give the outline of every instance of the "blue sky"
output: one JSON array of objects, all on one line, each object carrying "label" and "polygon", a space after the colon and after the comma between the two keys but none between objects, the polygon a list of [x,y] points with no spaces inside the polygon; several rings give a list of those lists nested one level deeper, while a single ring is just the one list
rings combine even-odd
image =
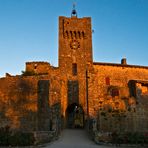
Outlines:
[{"label": "blue sky", "polygon": [[92,17],[92,29],[94,30],[93,37],[93,53],[94,61],[101,62],[120,63],[121,58],[126,57],[128,64],[141,65],[148,66],[148,0],[0,0],[0,77],[4,76],[6,72],[14,75],[21,74],[21,71],[25,69],[25,62],[30,61],[46,61],[51,63],[52,65],[57,66],[58,64],[58,16],[65,16],[70,17],[71,13],[72,7],[73,2],[76,2],[76,9],[79,17],[84,17],[88,16]]}]

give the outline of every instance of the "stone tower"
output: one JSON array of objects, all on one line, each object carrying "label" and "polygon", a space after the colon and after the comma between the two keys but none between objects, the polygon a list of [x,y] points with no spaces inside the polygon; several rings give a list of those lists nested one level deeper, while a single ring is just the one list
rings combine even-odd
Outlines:
[{"label": "stone tower", "polygon": [[67,91],[67,96],[66,94],[65,98],[63,97],[65,104],[65,109],[69,107],[70,105],[75,104],[81,105],[84,111],[85,114],[87,110],[87,106],[86,95],[87,97],[86,90],[86,74],[87,66],[88,64],[92,64],[93,60],[92,55],[92,34],[91,23],[91,19],[90,17],[78,18],[77,15],[75,8],[72,12],[70,18],[61,16],[59,18],[59,66],[61,73],[65,79],[65,87]]}]

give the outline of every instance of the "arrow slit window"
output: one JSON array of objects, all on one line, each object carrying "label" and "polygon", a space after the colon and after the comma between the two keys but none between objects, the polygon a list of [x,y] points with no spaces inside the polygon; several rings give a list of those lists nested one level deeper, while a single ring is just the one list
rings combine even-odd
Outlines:
[{"label": "arrow slit window", "polygon": [[78,64],[74,63],[72,65],[72,73],[75,77],[77,74],[77,65]]}]

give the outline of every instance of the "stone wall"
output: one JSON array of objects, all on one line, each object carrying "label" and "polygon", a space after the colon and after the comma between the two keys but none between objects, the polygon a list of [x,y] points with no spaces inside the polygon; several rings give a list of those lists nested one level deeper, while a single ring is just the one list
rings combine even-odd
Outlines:
[{"label": "stone wall", "polygon": [[[88,88],[89,100],[89,111],[90,117],[99,119],[97,125],[99,130],[108,131],[120,130],[125,131],[146,131],[148,128],[148,121],[147,117],[148,111],[147,106],[145,102],[148,102],[148,98],[146,94],[140,95],[139,98],[132,95],[130,90],[131,90],[129,83],[132,80],[137,80],[141,82],[145,81],[145,84],[147,79],[148,81],[148,70],[146,67],[122,65],[118,64],[107,64],[104,63],[100,64],[94,64],[94,69],[90,69],[89,72],[88,84],[89,90]],[[147,86],[148,85],[144,86],[143,91],[144,92],[146,93]],[[135,91],[137,90],[135,86]],[[143,125],[141,124],[144,123]]]},{"label": "stone wall", "polygon": [[[33,77],[25,77],[16,76],[18,77],[1,78],[0,81],[0,104],[1,102],[0,109],[1,114],[0,119],[2,122],[1,121],[1,126],[5,126],[8,125],[16,129],[18,128],[27,130],[31,128],[33,130],[37,129],[36,128],[37,104],[37,79]],[[29,122],[30,124],[27,123]]]},{"label": "stone wall", "polygon": [[55,71],[57,72],[58,70],[58,68],[51,66],[50,63],[46,62],[26,62],[26,67],[25,72],[32,72],[32,74],[37,75],[44,75],[42,74],[46,75],[44,74],[49,75],[54,75]]},{"label": "stone wall", "polygon": [[[50,123],[52,119],[53,116],[51,111],[50,110],[54,104],[60,103],[60,82],[58,78],[56,79],[53,71],[53,76],[46,75],[42,75],[36,76],[38,75],[30,76],[14,76],[2,78],[0,80],[0,126],[3,127],[9,125],[11,128],[20,130],[31,131],[43,130],[41,123],[40,125],[41,120],[44,124],[47,120],[46,126],[44,130],[50,130]],[[48,94],[46,94],[47,96],[42,96],[41,93],[42,88],[39,88],[38,82],[41,80],[45,80],[49,82],[51,86],[46,88]],[[40,113],[44,111],[50,111],[50,113],[49,114],[45,113]],[[46,97],[46,101],[40,99],[45,99],[45,97]],[[46,114],[46,119],[42,116],[45,116]]]}]

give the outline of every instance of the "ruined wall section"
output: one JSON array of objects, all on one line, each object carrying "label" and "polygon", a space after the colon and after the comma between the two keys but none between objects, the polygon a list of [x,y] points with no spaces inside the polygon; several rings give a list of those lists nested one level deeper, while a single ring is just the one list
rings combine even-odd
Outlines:
[{"label": "ruined wall section", "polygon": [[58,68],[57,67],[53,67],[53,66],[49,64],[51,63],[46,62],[26,62],[26,67],[25,72],[29,72],[28,73],[30,72],[31,75],[31,72],[33,76],[33,74],[40,75],[54,75],[55,72],[58,72]]},{"label": "ruined wall section", "polygon": [[[33,130],[37,129],[36,128],[36,124],[37,120],[36,121],[37,105],[37,82],[38,80],[36,78],[32,77],[25,77],[25,78],[17,76],[18,77],[1,78],[0,81],[0,110],[1,114],[0,118],[1,126],[5,126],[8,125],[12,127],[17,129],[20,128],[26,129],[26,130],[30,128]],[[29,125],[28,123],[29,121]]]},{"label": "ruined wall section", "polygon": [[[148,68],[146,67],[122,65],[118,64],[94,64],[94,69],[91,71],[89,71],[88,85],[89,89],[89,112],[90,116],[95,117],[101,116],[99,118],[99,128],[100,128],[107,131],[108,130],[115,130],[114,128],[122,129],[121,128],[121,126],[124,130],[128,130],[137,131],[135,130],[143,131],[147,129],[148,121],[147,116],[148,112],[147,107],[145,103],[143,103],[142,96],[140,100],[140,98],[136,98],[133,96],[131,96],[129,83],[131,80],[135,80],[144,81],[148,80]],[[115,123],[115,119],[110,116],[109,115],[108,117],[109,113],[113,113],[117,118],[120,118],[120,124]],[[148,101],[148,97],[143,98],[147,99],[147,103]],[[146,122],[143,125],[142,127],[142,122]],[[144,92],[145,90],[147,88],[144,88]],[[108,118],[109,120],[106,119]]]},{"label": "ruined wall section", "polygon": [[[41,80],[49,80],[50,85],[49,90],[49,104],[50,108],[56,104],[61,103],[60,100],[61,94],[60,96],[61,82],[59,77],[59,72],[57,68],[51,67],[50,67],[48,71],[48,76],[46,73],[45,75],[41,74],[37,75],[35,74],[31,76],[8,76],[0,79],[0,126],[3,127],[7,125],[8,125],[12,128],[17,129],[33,131],[38,130],[38,121],[41,119],[38,119],[38,96],[39,98],[38,81]],[[55,118],[52,114],[52,108],[51,110],[51,114],[49,118]],[[26,70],[32,70],[27,67]],[[42,68],[46,69],[46,66]]]}]

